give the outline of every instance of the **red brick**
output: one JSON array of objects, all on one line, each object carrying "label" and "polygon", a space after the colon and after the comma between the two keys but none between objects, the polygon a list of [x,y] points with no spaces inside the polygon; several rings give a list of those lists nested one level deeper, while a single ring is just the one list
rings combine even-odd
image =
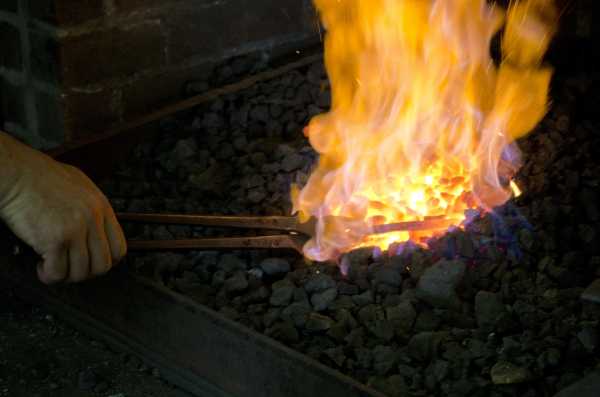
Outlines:
[{"label": "red brick", "polygon": [[61,26],[67,26],[79,24],[90,20],[100,18],[104,16],[103,0],[29,0],[30,16],[54,24]]},{"label": "red brick", "polygon": [[159,68],[165,64],[165,40],[160,21],[154,20],[127,27],[119,27],[106,30],[101,30],[82,35],[67,37],[61,42],[61,55],[65,84],[70,87],[96,83],[109,79],[129,77],[140,71]]},{"label": "red brick", "polygon": [[106,130],[108,126],[120,121],[121,111],[119,105],[120,91],[108,88],[95,92],[70,92],[64,97],[65,121],[65,128],[68,135],[66,140],[73,141]]},{"label": "red brick", "polygon": [[202,7],[186,5],[177,8],[165,19],[169,32],[169,51],[171,64],[176,64],[194,57],[210,57],[221,51],[231,43],[241,43],[244,39],[244,35],[237,24],[242,18],[245,11],[241,9],[233,9],[229,6],[219,3],[209,7]]},{"label": "red brick", "polygon": [[237,0],[214,3],[208,6],[191,5],[186,3],[176,8],[172,13],[164,18],[169,32],[169,52],[173,63],[177,64],[182,61],[201,56],[205,58],[220,57],[223,53],[253,42],[280,37],[290,34],[301,34],[310,32],[316,26],[310,18],[314,16],[307,1],[297,0]]},{"label": "red brick", "polygon": [[212,68],[212,65],[208,64],[182,70],[172,70],[146,77],[141,78],[123,87],[122,101],[124,114],[129,118],[145,114],[181,99],[183,95],[185,83],[189,81],[198,80],[205,78]]},{"label": "red brick", "polygon": [[[152,7],[167,6],[179,3],[183,0],[114,0],[117,12],[129,12],[137,10],[144,10]],[[201,3],[203,1],[195,0],[196,3]],[[205,3],[212,0],[203,0]]]},{"label": "red brick", "polygon": [[245,0],[245,7],[253,11],[244,13],[242,27],[247,31],[247,39],[250,41],[258,41],[289,34],[316,32],[317,22],[318,21],[314,10],[309,2],[296,0],[282,0],[278,1],[266,0]]}]

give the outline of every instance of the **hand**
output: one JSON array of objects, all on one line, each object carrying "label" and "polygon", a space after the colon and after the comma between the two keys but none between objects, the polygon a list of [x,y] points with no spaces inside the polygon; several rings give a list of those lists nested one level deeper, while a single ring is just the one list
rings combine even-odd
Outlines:
[{"label": "hand", "polygon": [[0,189],[0,217],[16,235],[33,248],[42,257],[43,262],[38,265],[38,276],[41,281],[48,284],[62,281],[79,282],[91,277],[104,274],[126,254],[126,242],[121,228],[107,199],[87,176],[74,167],[60,163],[43,154],[4,136],[0,136],[0,146],[3,138],[12,164],[14,168],[10,185]]}]

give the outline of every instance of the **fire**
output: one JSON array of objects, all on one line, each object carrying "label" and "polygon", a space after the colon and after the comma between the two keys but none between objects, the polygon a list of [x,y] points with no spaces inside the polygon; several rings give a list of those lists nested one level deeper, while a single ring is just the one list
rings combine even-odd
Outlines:
[{"label": "fire", "polygon": [[[553,33],[555,10],[550,0],[529,0],[512,3],[507,10],[480,0],[314,0],[327,32],[325,39],[325,60],[332,90],[331,112],[313,118],[305,132],[321,159],[303,189],[293,188],[294,210],[304,219],[317,217],[317,235],[303,248],[307,257],[317,260],[335,259],[342,253],[360,246],[378,246],[386,250],[390,243],[411,240],[418,242],[464,220],[466,210],[477,208],[489,210],[509,199],[517,187],[511,180],[519,165],[518,149],[513,141],[532,130],[546,112],[551,69],[542,66],[542,59]],[[449,221],[443,227],[413,232],[395,232],[378,235],[371,233],[376,225],[438,218]],[[490,54],[491,40],[502,28],[502,61],[496,66]]]}]

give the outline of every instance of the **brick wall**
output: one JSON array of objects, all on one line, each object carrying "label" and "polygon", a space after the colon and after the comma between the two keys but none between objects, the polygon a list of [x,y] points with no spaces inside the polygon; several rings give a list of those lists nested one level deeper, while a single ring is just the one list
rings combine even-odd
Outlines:
[{"label": "brick wall", "polygon": [[229,57],[257,51],[282,51],[300,48],[318,39],[317,22],[310,0],[0,0],[0,127],[37,147],[48,148],[104,130],[109,126],[169,103],[180,97],[185,82],[205,78],[213,65]]}]

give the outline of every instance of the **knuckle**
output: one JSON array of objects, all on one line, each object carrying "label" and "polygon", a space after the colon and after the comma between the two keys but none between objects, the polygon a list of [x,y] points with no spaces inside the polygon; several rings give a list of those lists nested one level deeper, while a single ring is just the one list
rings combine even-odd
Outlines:
[{"label": "knuckle", "polygon": [[44,273],[44,282],[47,284],[53,284],[58,283],[64,280],[64,275],[56,271],[50,270],[46,270]]}]

